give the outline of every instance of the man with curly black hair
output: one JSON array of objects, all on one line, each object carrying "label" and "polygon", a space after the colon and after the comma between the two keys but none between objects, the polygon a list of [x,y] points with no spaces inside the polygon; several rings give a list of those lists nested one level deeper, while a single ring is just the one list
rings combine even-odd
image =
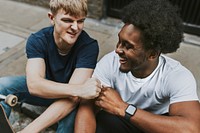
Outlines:
[{"label": "man with curly black hair", "polygon": [[96,123],[95,120],[95,115],[92,110],[92,106],[86,102],[79,106],[79,110],[76,119],[76,132],[90,132],[105,133],[136,133],[140,132],[165,133],[181,133],[185,132],[190,133],[200,133],[200,106],[198,97],[196,91],[196,83],[192,73],[177,61],[162,54],[175,52],[178,49],[183,37],[182,22],[177,12],[176,8],[171,5],[167,0],[135,0],[123,9],[123,19],[124,25],[118,35],[120,37],[116,47],[116,50],[103,57],[97,65],[93,74],[93,76],[99,79],[102,84],[102,90],[99,97],[96,99],[95,104],[101,109],[96,115]]}]

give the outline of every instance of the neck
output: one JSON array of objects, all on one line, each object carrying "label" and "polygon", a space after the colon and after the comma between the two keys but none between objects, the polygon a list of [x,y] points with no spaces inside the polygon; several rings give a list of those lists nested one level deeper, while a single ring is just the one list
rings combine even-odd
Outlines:
[{"label": "neck", "polygon": [[58,53],[63,56],[67,55],[70,51],[71,49],[72,48],[68,46],[70,45],[59,43],[58,42],[57,47]]},{"label": "neck", "polygon": [[65,56],[70,52],[71,48],[72,47],[61,40],[58,41],[56,41],[56,44],[58,52],[60,55]]},{"label": "neck", "polygon": [[67,51],[63,51],[58,48],[57,47],[58,52],[61,56],[65,56],[68,55],[68,54],[70,50],[70,49]]},{"label": "neck", "polygon": [[54,36],[54,38],[57,48],[59,54],[63,56],[65,56],[69,53],[71,49],[71,45],[67,44],[64,40],[63,42],[63,39],[59,38],[57,34],[56,34],[54,30],[54,34],[53,32]]},{"label": "neck", "polygon": [[157,58],[157,59],[150,62],[149,62],[142,67],[137,69],[135,69],[131,71],[132,75],[133,75],[137,78],[145,78],[149,76],[156,68],[157,67],[159,62],[159,58]]}]

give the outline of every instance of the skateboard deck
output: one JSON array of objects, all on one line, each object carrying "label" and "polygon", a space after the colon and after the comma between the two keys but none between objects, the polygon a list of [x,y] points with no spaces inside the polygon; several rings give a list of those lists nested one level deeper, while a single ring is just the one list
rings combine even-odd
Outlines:
[{"label": "skateboard deck", "polygon": [[14,130],[13,130],[11,125],[10,124],[5,112],[1,104],[0,105],[0,132],[5,133],[14,133]]}]

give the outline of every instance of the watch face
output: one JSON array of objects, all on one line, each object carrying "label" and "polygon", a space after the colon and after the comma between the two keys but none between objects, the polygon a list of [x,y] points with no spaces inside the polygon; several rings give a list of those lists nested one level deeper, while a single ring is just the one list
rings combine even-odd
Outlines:
[{"label": "watch face", "polygon": [[131,105],[130,104],[126,110],[126,112],[130,114],[131,115],[133,115],[136,110],[136,107],[135,107]]}]

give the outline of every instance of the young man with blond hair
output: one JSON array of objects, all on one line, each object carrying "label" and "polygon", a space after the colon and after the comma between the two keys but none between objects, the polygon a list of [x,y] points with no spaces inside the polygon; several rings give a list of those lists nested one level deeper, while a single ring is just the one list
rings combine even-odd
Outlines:
[{"label": "young man with blond hair", "polygon": [[[39,132],[63,118],[71,112],[76,113],[74,110],[76,108],[80,98],[85,99],[92,99],[98,96],[100,91],[100,84],[97,79],[91,77],[96,64],[97,57],[99,51],[97,41],[93,39],[83,30],[85,21],[87,14],[87,0],[50,0],[50,11],[48,14],[52,26],[44,28],[37,32],[30,35],[27,41],[26,48],[27,59],[26,72],[26,76],[20,76],[4,77],[0,78],[0,93],[5,95],[14,94],[19,98],[19,101],[35,105],[49,106],[46,111],[23,130],[20,132]],[[71,117],[76,115],[74,115],[64,118],[68,120],[59,122],[57,132],[73,132],[73,127],[72,120],[75,118]],[[8,116],[11,111],[10,107],[5,102],[1,102]]]}]

